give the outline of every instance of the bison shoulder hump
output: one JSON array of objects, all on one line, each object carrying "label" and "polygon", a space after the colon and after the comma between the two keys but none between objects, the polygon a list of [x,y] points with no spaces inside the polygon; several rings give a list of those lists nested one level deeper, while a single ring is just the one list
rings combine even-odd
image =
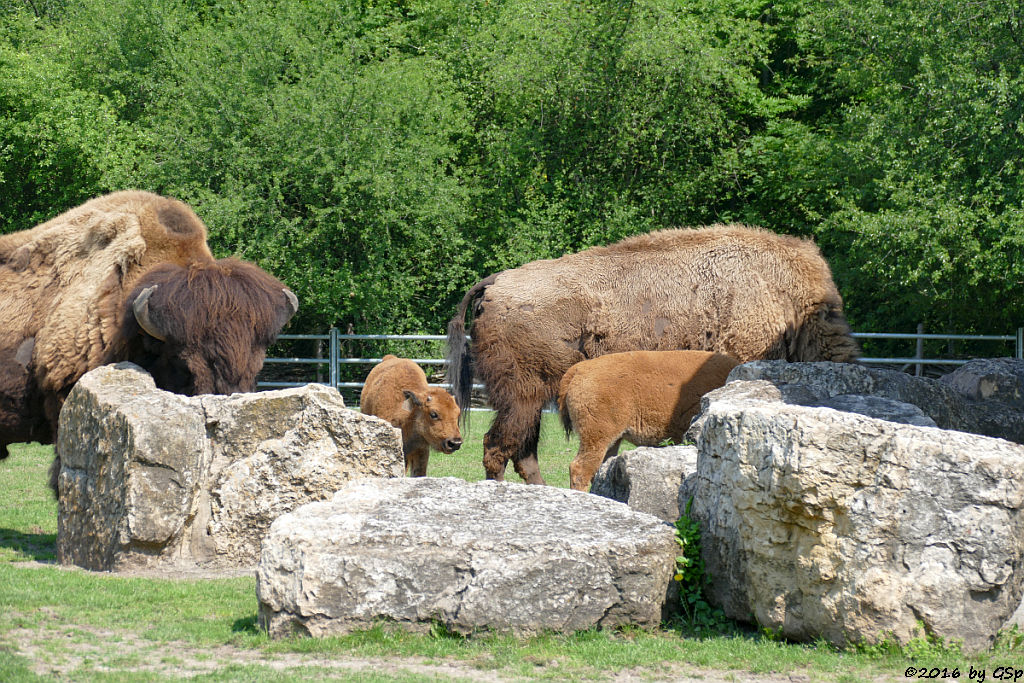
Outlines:
[{"label": "bison shoulder hump", "polygon": [[160,223],[170,234],[183,237],[194,237],[204,235],[205,231],[202,224],[192,211],[182,203],[170,200],[163,203],[157,210],[157,216]]}]

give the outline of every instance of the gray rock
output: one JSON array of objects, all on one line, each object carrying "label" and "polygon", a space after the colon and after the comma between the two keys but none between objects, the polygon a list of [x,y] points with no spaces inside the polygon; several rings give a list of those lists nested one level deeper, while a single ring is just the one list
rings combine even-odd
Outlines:
[{"label": "gray rock", "polygon": [[642,447],[622,452],[604,462],[595,477],[590,489],[591,493],[624,503],[634,510],[653,515],[671,524],[677,520],[689,499],[690,491],[685,482],[696,472],[697,451],[695,446],[671,446],[667,447]]},{"label": "gray rock", "polygon": [[892,422],[927,427],[937,427],[935,421],[927,415],[916,405],[884,397],[847,394],[829,397],[816,403],[821,407],[826,407],[845,412],[855,413]]},{"label": "gray rock", "polygon": [[205,447],[205,425],[200,413],[183,397],[156,390],[152,377],[140,370],[106,366],[86,374],[70,394],[61,413],[58,440],[54,447],[60,458],[57,557],[62,564],[75,564],[94,570],[109,570],[118,565],[125,549],[135,547],[148,556],[150,548],[159,548],[182,536],[184,525],[194,506],[194,490],[201,477]]},{"label": "gray rock", "polygon": [[57,553],[60,562],[97,570],[124,570],[155,567],[233,569],[255,567],[262,538],[275,518],[307,502],[326,499],[351,479],[366,476],[402,476],[404,464],[399,433],[386,422],[345,408],[339,392],[320,385],[251,394],[186,397],[158,390],[149,375],[136,366],[127,363],[93,369],[76,384],[62,410],[56,451],[60,457]]},{"label": "gray rock", "polygon": [[844,395],[864,395],[893,400],[916,406],[940,428],[973,433],[1024,443],[1024,413],[1003,401],[974,401],[966,398],[948,382],[916,377],[901,372],[869,368],[858,364],[816,363],[787,363],[783,361],[755,361],[737,367],[730,374],[728,381],[745,380],[766,380],[780,387],[792,386],[783,395],[784,401],[798,405],[823,405],[834,397]]},{"label": "gray rock", "polygon": [[[789,638],[812,640],[822,636],[834,643],[875,642],[891,636],[904,644],[913,637],[919,620],[928,633],[963,642],[966,651],[986,648],[1021,600],[1024,552],[1024,447],[1006,441],[931,427],[921,427],[787,402],[823,385],[811,379],[801,388],[762,381],[736,381],[707,395],[695,434],[699,455],[693,516],[701,522],[704,559],[712,582],[710,597],[733,618],[755,621]],[[869,389],[886,394],[877,374],[855,373],[858,382],[873,381],[871,388],[835,380],[828,385],[844,395]],[[808,377],[829,369],[790,367],[775,373],[788,379]],[[850,379],[845,365],[831,370],[834,380]]]},{"label": "gray rock", "polygon": [[489,630],[525,635],[548,630],[561,632],[633,624],[650,629],[660,622],[677,550],[672,529],[654,517],[633,511],[624,505],[583,492],[490,481],[469,483],[452,477],[353,481],[327,502],[308,504],[276,520],[264,542],[256,576],[260,626],[275,638],[297,632],[318,636],[342,633],[388,619],[412,630],[426,630],[436,621],[459,633]]},{"label": "gray rock", "polygon": [[1008,404],[1018,411],[1024,411],[1024,359],[999,358],[995,359],[975,359],[961,366],[953,372],[938,379],[972,401],[988,401],[993,400]]}]

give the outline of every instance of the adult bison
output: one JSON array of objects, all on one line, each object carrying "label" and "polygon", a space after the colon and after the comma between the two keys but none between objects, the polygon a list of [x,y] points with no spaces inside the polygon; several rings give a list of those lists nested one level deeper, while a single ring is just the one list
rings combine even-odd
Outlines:
[{"label": "adult bison", "polygon": [[[541,410],[556,394],[560,379],[570,366],[585,359],[621,351],[688,349],[718,351],[744,362],[754,359],[786,359],[792,361],[852,361],[859,354],[842,311],[842,300],[832,280],[830,269],[812,242],[738,225],[718,225],[701,229],[670,229],[633,237],[606,247],[597,247],[552,260],[541,260],[489,276],[469,288],[448,328],[449,378],[460,407],[466,411],[475,366],[497,415],[484,439],[484,467],[488,478],[501,480],[510,457],[518,474],[529,483],[543,483],[536,456]],[[472,349],[467,353],[465,315],[473,300]]]},{"label": "adult bison", "polygon": [[[108,362],[131,361],[146,369],[162,389],[185,394],[251,392],[268,346],[297,309],[297,297],[273,277],[252,264],[232,259],[214,260],[207,244],[205,226],[185,203],[146,192],[124,191],[96,198],[27,231],[0,236],[0,458],[7,457],[9,443],[31,440],[53,443],[60,409],[73,384],[87,371]],[[55,493],[58,461],[50,474]]]}]

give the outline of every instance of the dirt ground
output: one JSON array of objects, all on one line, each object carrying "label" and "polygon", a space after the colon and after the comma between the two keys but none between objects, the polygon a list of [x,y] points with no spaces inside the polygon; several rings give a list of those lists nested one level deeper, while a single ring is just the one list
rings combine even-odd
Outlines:
[{"label": "dirt ground", "polygon": [[[212,673],[231,665],[258,665],[282,672],[310,668],[318,670],[323,677],[356,678],[362,673],[387,674],[398,676],[419,676],[430,680],[474,681],[482,683],[503,683],[521,679],[504,676],[464,661],[430,661],[420,658],[397,657],[379,658],[345,657],[304,654],[271,654],[226,646],[198,649],[183,643],[156,644],[130,638],[127,634],[93,629],[92,634],[106,643],[116,640],[118,656],[131,659],[133,655],[140,655],[129,670],[102,664],[91,670],[109,673],[126,670],[184,678]],[[52,647],[43,648],[36,643],[57,639],[69,631],[84,631],[84,627],[66,625],[53,631],[20,629],[10,632],[0,650],[6,647],[29,659],[33,673],[46,678],[69,679],[93,663],[110,659],[109,645],[90,645],[76,642],[74,648],[55,657]],[[815,679],[808,675],[755,675],[743,672],[702,669],[680,665],[671,665],[657,669],[638,669],[613,673],[602,680],[626,683],[669,681],[677,683],[808,683]],[[538,669],[558,666],[557,662],[537,663]],[[172,655],[160,657],[160,651]]]}]

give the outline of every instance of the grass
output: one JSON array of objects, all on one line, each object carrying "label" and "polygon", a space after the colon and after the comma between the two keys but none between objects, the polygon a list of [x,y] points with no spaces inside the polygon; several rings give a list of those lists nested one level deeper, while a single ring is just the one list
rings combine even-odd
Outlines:
[{"label": "grass", "polygon": [[[45,485],[52,448],[22,444],[0,467],[0,680],[151,681],[181,679],[228,681],[291,681],[310,680],[411,681],[443,679],[454,673],[466,679],[485,675],[504,680],[600,680],[624,671],[637,678],[676,678],[689,675],[715,680],[742,680],[752,674],[785,681],[795,674],[817,681],[903,680],[907,666],[955,670],[966,680],[970,667],[992,671],[999,665],[1024,664],[1022,638],[1013,636],[992,651],[971,657],[925,639],[908,649],[891,646],[842,650],[823,643],[795,644],[780,642],[765,633],[736,625],[713,637],[696,638],[670,626],[650,633],[637,630],[595,631],[521,639],[496,634],[462,638],[438,630],[432,635],[411,635],[385,624],[342,637],[270,640],[256,626],[255,578],[176,580],[117,576],[55,566],[56,506]],[[482,479],[481,442],[489,415],[475,413],[462,450],[450,456],[431,455],[430,475]],[[542,472],[550,484],[565,486],[576,443],[566,440],[554,415],[545,415],[540,447]],[[509,481],[519,480],[510,467]]]},{"label": "grass", "polygon": [[[493,413],[489,411],[474,411],[470,416],[469,427],[463,429],[464,444],[460,450],[450,454],[431,452],[428,470],[429,476],[453,476],[469,481],[477,481],[485,478],[482,462],[483,436],[493,418]],[[539,466],[547,484],[565,488],[569,487],[569,464],[578,450],[579,442],[574,433],[568,440],[557,414],[545,412],[542,417],[538,455]],[[507,481],[522,482],[510,461],[505,475]]]}]

